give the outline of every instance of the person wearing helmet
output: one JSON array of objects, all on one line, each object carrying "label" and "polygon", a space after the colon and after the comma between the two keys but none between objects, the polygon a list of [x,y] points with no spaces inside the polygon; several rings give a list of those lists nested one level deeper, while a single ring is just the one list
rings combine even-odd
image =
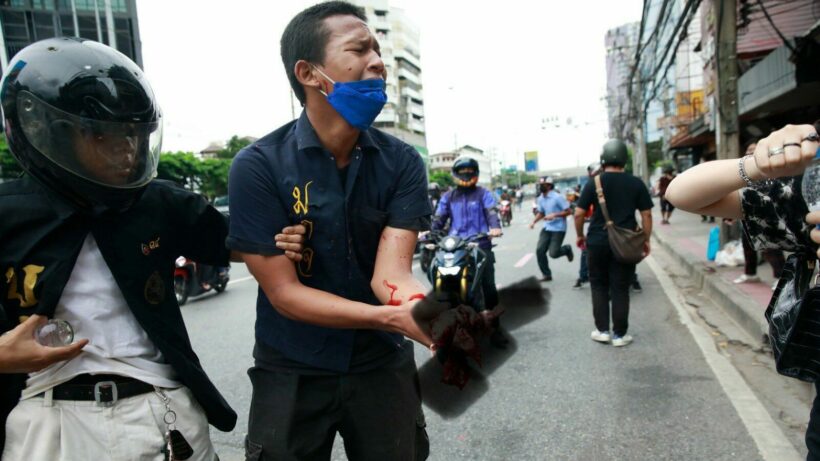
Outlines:
[{"label": "person wearing helmet", "polygon": [[537,213],[530,226],[531,230],[543,218],[545,222],[539,236],[536,252],[538,265],[542,275],[542,281],[552,281],[552,275],[548,260],[548,256],[554,260],[565,255],[571,263],[574,257],[571,246],[562,244],[567,230],[566,219],[571,213],[571,208],[565,197],[554,190],[554,180],[550,177],[544,177],[539,180],[539,187],[540,195],[536,200]]},{"label": "person wearing helmet", "polygon": [[657,186],[658,194],[660,201],[662,216],[661,224],[670,224],[669,220],[674,209],[674,206],[665,198],[666,190],[671,182],[675,177],[673,165],[665,165],[662,169],[663,175],[659,178]]},{"label": "person wearing helmet", "polygon": [[[11,294],[3,302],[3,331],[13,329],[0,340],[0,347],[17,342],[17,364],[7,371],[31,373],[0,375],[3,400],[0,404],[0,421],[8,420],[2,459],[90,459],[119,450],[123,457],[155,459],[165,451],[167,426],[152,413],[165,408],[164,399],[177,416],[175,427],[193,450],[192,460],[214,459],[215,455],[208,433],[208,422],[224,432],[233,429],[237,416],[208,378],[190,344],[173,289],[171,266],[181,253],[211,264],[228,265],[229,254],[224,245],[228,221],[200,196],[155,179],[162,137],[162,115],[150,86],[141,69],[121,53],[97,42],[75,38],[53,38],[31,44],[16,54],[3,79],[0,96],[9,148],[27,176],[0,185],[0,265],[6,276],[0,280],[0,291]],[[77,342],[69,356],[40,359],[30,332],[45,317],[67,321]],[[25,363],[26,349],[36,355]]]},{"label": "person wearing helmet", "polygon": [[[490,238],[501,236],[502,230],[496,207],[496,202],[492,192],[477,185],[480,173],[478,161],[469,157],[461,157],[455,161],[452,167],[452,176],[457,187],[443,196],[436,210],[433,222],[433,230],[443,230],[449,219],[450,227],[449,234],[465,238],[483,233],[489,236],[479,240],[479,247],[485,252],[487,257],[481,283],[485,301],[484,310],[491,310],[498,305],[499,299],[495,281],[495,259]],[[494,327],[490,337],[491,344],[500,348],[506,347],[508,340],[501,330],[499,318],[493,319]]]},{"label": "person wearing helmet", "polygon": [[[578,247],[586,247],[592,296],[593,312],[596,329],[590,334],[593,340],[619,347],[628,345],[633,339],[627,334],[629,309],[629,289],[635,273],[635,264],[628,264],[616,261],[610,248],[604,218],[600,207],[596,205],[585,237],[583,232],[586,210],[598,203],[595,181],[589,180],[582,191],[575,214],[575,227]],[[651,209],[653,205],[647,186],[638,178],[625,173],[624,168],[628,160],[627,147],[622,141],[615,139],[604,144],[600,159],[602,167],[600,175],[603,192],[611,220],[619,227],[636,229],[635,210],[640,212],[643,230],[646,237],[644,248],[646,255],[650,250],[649,243],[652,227]],[[610,334],[610,310],[612,321],[612,328]]]}]

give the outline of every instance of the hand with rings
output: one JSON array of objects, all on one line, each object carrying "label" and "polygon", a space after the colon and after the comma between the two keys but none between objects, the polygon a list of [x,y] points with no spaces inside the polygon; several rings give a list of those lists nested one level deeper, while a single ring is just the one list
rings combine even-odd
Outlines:
[{"label": "hand with rings", "polygon": [[758,142],[753,154],[755,171],[749,171],[749,175],[756,180],[767,178],[774,178],[800,175],[808,164],[813,160],[820,145],[820,137],[812,125],[789,125],[774,132]]}]

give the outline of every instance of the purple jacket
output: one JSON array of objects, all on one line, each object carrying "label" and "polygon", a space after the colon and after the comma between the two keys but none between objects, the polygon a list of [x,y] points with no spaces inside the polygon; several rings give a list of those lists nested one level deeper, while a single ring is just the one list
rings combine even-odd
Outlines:
[{"label": "purple jacket", "polygon": [[[492,228],[501,228],[496,209],[496,203],[492,193],[481,187],[477,187],[471,190],[455,189],[447,193],[441,198],[436,211],[432,229],[437,230],[443,229],[448,219],[451,219],[449,235],[457,235],[463,238],[482,233],[486,233]],[[480,248],[485,249],[491,248],[491,243],[488,237],[480,241]]]}]

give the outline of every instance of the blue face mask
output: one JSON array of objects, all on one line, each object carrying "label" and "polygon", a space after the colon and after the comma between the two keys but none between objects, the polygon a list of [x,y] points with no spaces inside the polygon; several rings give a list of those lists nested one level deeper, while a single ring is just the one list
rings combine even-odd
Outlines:
[{"label": "blue face mask", "polygon": [[373,123],[387,101],[387,96],[385,90],[385,81],[381,79],[369,79],[350,82],[336,82],[314,66],[314,68],[333,84],[334,90],[329,95],[320,89],[319,91],[326,96],[329,103],[350,125],[362,131],[367,130]]}]

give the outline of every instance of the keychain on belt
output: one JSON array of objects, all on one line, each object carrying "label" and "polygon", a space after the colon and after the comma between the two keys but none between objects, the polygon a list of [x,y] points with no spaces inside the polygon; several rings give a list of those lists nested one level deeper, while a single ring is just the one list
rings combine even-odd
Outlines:
[{"label": "keychain on belt", "polygon": [[166,409],[163,420],[166,425],[167,430],[165,434],[166,450],[166,461],[187,460],[193,455],[194,451],[190,445],[181,433],[175,426],[177,415],[170,407],[170,399],[162,389],[155,387],[155,392],[162,401]]}]

